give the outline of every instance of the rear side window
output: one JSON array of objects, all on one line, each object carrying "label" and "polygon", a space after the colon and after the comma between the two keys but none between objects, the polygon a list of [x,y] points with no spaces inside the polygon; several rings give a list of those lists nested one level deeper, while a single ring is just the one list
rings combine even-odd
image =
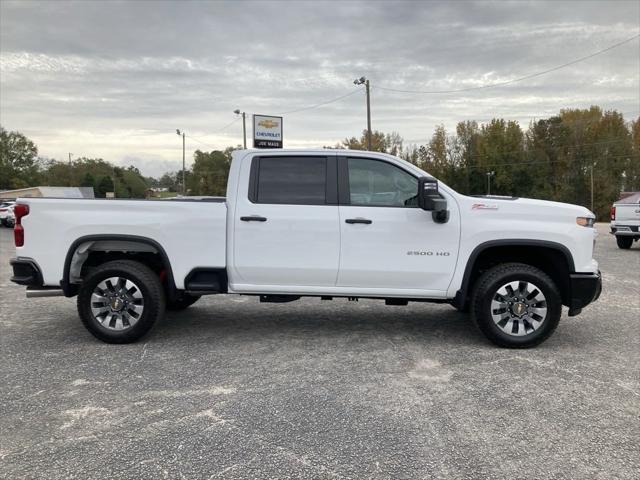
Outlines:
[{"label": "rear side window", "polygon": [[256,174],[257,180],[256,192],[254,196],[258,203],[279,204],[325,205],[326,201],[327,169],[327,161],[325,157],[299,157],[288,156],[284,157],[259,157]]}]

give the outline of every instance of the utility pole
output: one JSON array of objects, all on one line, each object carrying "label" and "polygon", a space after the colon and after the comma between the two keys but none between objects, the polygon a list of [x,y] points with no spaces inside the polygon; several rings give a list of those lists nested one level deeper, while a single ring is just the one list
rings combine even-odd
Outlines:
[{"label": "utility pole", "polygon": [[352,82],[356,85],[365,85],[366,96],[367,118],[367,148],[370,152],[372,149],[372,138],[371,121],[370,98],[370,81],[364,77],[360,77]]},{"label": "utility pole", "polygon": [[186,195],[185,178],[185,133],[183,130],[182,132],[178,129],[176,129],[176,131],[177,135],[182,136],[182,158],[183,162],[182,173],[182,195],[184,196]]},{"label": "utility pole", "polygon": [[233,112],[237,115],[242,115],[243,127],[243,144],[245,150],[247,148],[246,127],[246,113],[242,112],[238,109],[237,109]]}]

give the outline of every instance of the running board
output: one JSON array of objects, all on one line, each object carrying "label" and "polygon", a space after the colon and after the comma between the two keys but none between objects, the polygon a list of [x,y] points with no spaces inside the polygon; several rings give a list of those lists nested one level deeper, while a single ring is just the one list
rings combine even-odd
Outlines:
[{"label": "running board", "polygon": [[300,299],[300,296],[288,295],[260,295],[260,303],[286,303],[295,301]]}]

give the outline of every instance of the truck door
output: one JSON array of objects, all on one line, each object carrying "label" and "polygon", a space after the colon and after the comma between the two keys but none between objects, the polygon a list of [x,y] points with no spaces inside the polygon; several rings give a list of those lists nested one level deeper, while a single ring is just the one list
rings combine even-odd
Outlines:
[{"label": "truck door", "polygon": [[451,198],[447,199],[451,219],[445,224],[434,223],[431,213],[417,207],[418,178],[412,173],[393,163],[378,159],[357,157],[339,157],[339,179],[341,246],[341,257],[337,286],[369,288],[414,290],[416,295],[428,291],[433,294],[443,293],[447,290],[455,269],[458,252],[460,229],[457,205]]},{"label": "truck door", "polygon": [[340,235],[337,200],[337,164],[335,155],[317,155],[284,154],[280,152],[276,155],[266,154],[251,158],[242,168],[250,169],[240,176],[249,187],[244,192],[239,188],[234,219],[233,262],[234,283],[244,285],[234,289],[247,291],[252,289],[245,285],[275,286],[314,286],[318,287],[335,286],[339,263]]}]

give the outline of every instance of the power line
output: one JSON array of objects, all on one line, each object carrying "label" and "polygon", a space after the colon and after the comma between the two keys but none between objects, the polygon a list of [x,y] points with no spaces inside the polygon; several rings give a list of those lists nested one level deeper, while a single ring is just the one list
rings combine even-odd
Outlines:
[{"label": "power line", "polygon": [[214,130],[210,133],[203,135],[197,136],[195,137],[189,136],[189,138],[194,139],[203,138],[211,135],[217,133],[221,132],[225,130],[240,120],[240,116],[219,129]]},{"label": "power line", "polygon": [[186,137],[196,142],[213,149],[216,150],[219,148],[214,146],[201,141],[194,137],[188,136]]},{"label": "power line", "polygon": [[544,75],[567,67],[605,53],[632,41],[640,37],[640,34],[631,37],[606,48],[577,59],[551,68],[546,70],[527,75],[511,80],[489,84],[481,86],[461,88],[457,89],[428,91],[395,89],[393,88],[377,86],[374,88],[381,90],[400,93],[431,94],[445,94],[487,89],[511,84]]},{"label": "power line", "polygon": [[238,117],[224,126],[218,129],[213,131],[212,133],[196,137],[191,136],[187,135],[186,137],[203,145],[213,149],[215,150],[219,148],[212,145],[202,141],[198,138],[202,138],[213,135],[213,134],[218,133],[226,129],[231,126],[238,121],[242,117]]},{"label": "power line", "polygon": [[333,103],[353,95],[361,91],[361,89],[357,89],[348,93],[320,103],[287,111],[280,112],[276,115],[290,114],[299,112],[313,109]]}]

